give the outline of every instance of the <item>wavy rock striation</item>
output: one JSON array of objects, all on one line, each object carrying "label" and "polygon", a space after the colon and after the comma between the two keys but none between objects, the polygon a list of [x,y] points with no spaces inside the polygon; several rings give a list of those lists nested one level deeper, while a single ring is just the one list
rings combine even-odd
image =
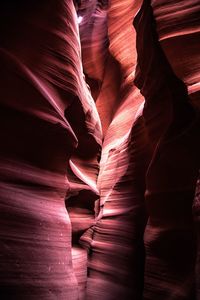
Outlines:
[{"label": "wavy rock striation", "polygon": [[[149,216],[144,235],[145,251],[144,293],[143,299],[195,299],[195,286],[196,234],[192,212],[192,206],[194,194],[200,163],[199,153],[200,149],[199,137],[200,131],[200,123],[199,112],[191,103],[186,86],[180,78],[176,77],[171,61],[169,63],[160,45],[156,31],[157,27],[153,17],[153,11],[149,1],[144,1],[141,9],[134,21],[137,33],[137,42],[138,62],[135,82],[145,98],[145,104],[143,114],[150,142],[154,148],[153,155],[146,174],[146,183],[145,200],[147,211]],[[152,1],[155,6],[156,15],[156,1]],[[165,8],[164,4],[161,8]]]},{"label": "wavy rock striation", "polygon": [[[100,193],[100,198],[95,205],[96,217],[95,222],[91,227],[81,238],[82,244],[88,248],[88,266],[87,299],[137,299],[142,298],[144,256],[143,235],[146,219],[144,204],[144,175],[149,159],[149,150],[147,146],[147,138],[144,127],[144,121],[141,115],[143,98],[133,83],[136,60],[135,37],[135,31],[132,25],[132,20],[140,5],[140,1],[134,4],[130,1],[110,1],[107,12],[107,21],[109,46],[107,50],[107,57],[103,77],[99,78],[100,88],[96,103],[103,127],[104,139],[97,185]],[[84,32],[84,38],[81,34],[81,40],[84,54],[86,35],[89,42],[86,47],[89,54],[95,47],[95,39],[88,28],[94,26],[96,14],[100,14],[99,7],[96,2],[97,13],[93,15],[94,20],[86,25],[83,21],[80,25],[80,33]],[[89,56],[87,62],[87,66],[84,70],[91,80],[95,80],[95,74],[89,73],[87,67],[92,68],[93,62]],[[100,61],[98,55],[95,62],[95,67],[100,69]],[[120,34],[120,39],[118,33],[121,26],[124,30]],[[125,12],[128,18],[122,17]],[[91,83],[91,90],[95,87]]]},{"label": "wavy rock striation", "polygon": [[35,300],[63,299],[114,300],[120,299],[151,300],[193,300],[199,298],[199,179],[200,160],[199,69],[199,1],[132,0],[89,0],[76,1],[68,0],[20,1],[9,0],[3,2],[0,13],[0,122],[1,126],[0,173],[0,299]]},{"label": "wavy rock striation", "polygon": [[[103,127],[104,139],[98,181],[100,200],[96,205],[96,222],[80,239],[89,248],[89,269],[87,291],[87,299],[193,299],[195,292],[194,286],[195,278],[194,274],[196,249],[194,223],[192,213],[192,204],[199,166],[199,114],[195,107],[198,103],[199,84],[198,53],[198,27],[199,23],[197,19],[198,3],[159,1],[145,1],[135,20],[136,34],[132,26],[132,20],[141,5],[141,1],[110,1],[107,12],[107,27],[109,44],[104,74],[101,78],[96,103]],[[138,93],[133,80],[145,98],[145,106],[142,114],[143,98]],[[89,46],[92,50],[94,40],[87,30],[83,33],[91,37]],[[98,55],[95,66],[100,69]],[[176,14],[174,7],[180,8]],[[80,28],[84,32],[84,22]],[[142,269],[145,260],[144,276]],[[92,61],[88,60],[92,70]],[[91,78],[96,78],[90,71]],[[144,259],[143,245],[146,255]],[[135,44],[137,48],[138,59],[136,53]],[[176,56],[177,51],[180,55]]]},{"label": "wavy rock striation", "polygon": [[[86,278],[86,253],[75,248],[72,253],[71,232],[71,223],[65,205],[65,196],[74,192],[73,185],[66,176],[66,169],[71,160],[76,166],[76,159],[72,158],[72,154],[77,157],[81,154],[86,160],[95,160],[99,151],[101,140],[101,130],[98,115],[92,98],[84,80],[82,69],[78,28],[75,8],[72,1],[17,1],[6,1],[2,6],[0,14],[1,26],[0,32],[1,38],[0,58],[1,70],[0,105],[1,123],[0,176],[1,180],[0,213],[1,258],[0,263],[0,299],[67,299],[74,300],[83,298]],[[84,147],[89,148],[86,154],[82,155]],[[85,190],[85,186],[79,185],[78,190]],[[76,176],[78,167],[74,167]],[[77,264],[81,266],[78,271]],[[72,264],[72,254],[74,259]]]}]

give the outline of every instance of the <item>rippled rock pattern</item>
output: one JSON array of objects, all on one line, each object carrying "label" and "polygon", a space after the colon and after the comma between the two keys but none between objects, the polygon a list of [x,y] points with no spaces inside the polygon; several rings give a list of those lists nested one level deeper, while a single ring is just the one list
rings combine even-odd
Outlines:
[{"label": "rippled rock pattern", "polygon": [[[85,25],[87,18],[83,15],[83,20],[80,25],[80,30],[83,53],[83,66],[93,93],[95,89],[94,81],[98,79],[99,90],[96,94],[96,103],[103,127],[104,137],[103,147],[100,164],[100,171],[97,184],[100,195],[100,200],[96,202],[96,218],[95,223],[81,238],[81,243],[89,249],[88,266],[87,299],[124,299],[141,298],[142,294],[144,258],[143,233],[146,220],[144,205],[144,175],[149,157],[147,149],[147,142],[142,115],[143,98],[133,83],[136,60],[135,39],[135,31],[132,24],[133,18],[139,7],[140,1],[134,4],[130,1],[110,1],[105,15],[106,1],[102,7],[102,11],[99,10],[100,4],[95,6],[93,1],[93,12],[91,20]],[[87,56],[87,66],[84,65],[84,52],[91,54],[96,48],[96,35],[93,35],[94,25],[100,17],[107,18],[108,33],[101,42],[105,44],[109,40],[109,47],[102,54],[106,55],[106,62],[103,77],[96,78],[96,73],[91,73],[94,56]],[[95,69],[101,70],[101,63],[100,56],[96,53]],[[119,27],[123,27],[120,38],[118,37]],[[84,1],[78,13],[83,13]],[[128,18],[123,18],[125,13]]]},{"label": "rippled rock pattern", "polygon": [[[89,82],[92,90],[98,86],[98,93],[94,93],[103,128],[104,138],[98,183],[100,198],[99,206],[96,207],[96,223],[82,237],[82,242],[89,248],[87,299],[194,299],[195,290],[194,288],[195,280],[194,276],[196,247],[195,240],[196,231],[194,227],[192,212],[192,204],[199,165],[199,114],[191,103],[198,106],[199,81],[198,76],[199,72],[198,32],[199,21],[197,19],[198,3],[160,1],[145,1],[135,20],[136,35],[132,26],[132,20],[140,7],[142,1],[109,1],[107,13],[107,27],[109,44],[104,75],[98,78],[98,85],[94,85],[95,76],[85,68],[85,72],[90,78]],[[84,23],[79,25],[84,35],[82,42],[83,52],[86,46],[85,42],[87,37],[87,50],[92,49],[96,39],[84,27]],[[133,79],[145,99],[143,115],[141,111],[143,100],[133,83]],[[95,1],[93,1],[93,18],[101,13],[96,6],[97,12],[95,15]],[[100,61],[98,54],[95,67],[101,69]],[[135,43],[137,47],[138,60],[136,68],[136,56]],[[95,63],[88,57],[87,65]],[[93,26],[95,21],[87,24],[88,28]],[[174,55],[178,49],[179,56]],[[186,42],[190,40],[192,47]],[[145,266],[143,275],[143,262]],[[104,44],[106,39],[104,32]]]},{"label": "rippled rock pattern", "polygon": [[[0,33],[1,37],[0,60],[1,67],[0,82],[1,127],[0,170],[1,183],[0,210],[0,241],[1,245],[0,264],[0,299],[55,299],[68,299],[72,300],[82,299],[85,289],[87,270],[87,256],[85,251],[75,248],[72,252],[71,239],[71,223],[65,205],[65,196],[71,195],[75,189],[66,176],[67,165],[73,160],[73,168],[79,175],[78,166],[72,156],[79,157],[80,152],[84,159],[94,161],[97,156],[101,142],[101,132],[99,120],[93,100],[86,85],[82,70],[78,29],[76,12],[72,1],[5,1],[1,8],[0,14],[1,26]],[[78,190],[85,189],[85,184],[79,186]],[[83,155],[83,148],[88,148],[87,153]],[[72,264],[72,253],[74,260]]]},{"label": "rippled rock pattern", "polygon": [[176,76],[160,45],[156,29],[157,27],[153,17],[153,11],[149,1],[144,1],[141,9],[134,21],[137,33],[137,43],[138,61],[135,82],[145,98],[145,104],[143,114],[150,143],[154,147],[153,155],[146,174],[146,181],[145,202],[148,215],[148,220],[144,235],[145,255],[144,290],[143,299],[195,299],[195,268],[197,247],[196,242],[196,233],[192,212],[192,206],[200,162],[200,139],[200,119],[199,112],[196,107],[192,105],[187,91],[186,83]]},{"label": "rippled rock pattern", "polygon": [[198,176],[200,167],[199,64],[199,17],[200,4],[198,0],[181,1],[151,0],[68,0],[20,1],[8,0],[1,5],[0,16],[0,112],[1,136],[0,159],[0,299],[40,300],[116,300],[120,299],[149,300],[199,300],[199,183]]},{"label": "rippled rock pattern", "polygon": [[187,85],[188,93],[190,98],[193,103],[199,105],[199,94],[200,86],[199,88],[200,76],[199,71],[200,67],[199,52],[200,29],[199,18],[200,4],[198,0],[188,1],[183,0],[179,1],[152,0],[151,2],[156,23],[157,31],[159,37],[160,43],[171,66],[176,75]]}]

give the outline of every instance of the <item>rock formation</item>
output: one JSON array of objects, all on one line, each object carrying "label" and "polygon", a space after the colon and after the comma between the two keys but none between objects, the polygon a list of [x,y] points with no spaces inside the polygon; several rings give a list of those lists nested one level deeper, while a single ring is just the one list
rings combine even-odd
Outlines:
[{"label": "rock formation", "polygon": [[38,299],[45,300],[88,300],[192,300],[199,299],[199,182],[200,156],[199,77],[200,62],[199,55],[199,1],[133,0],[82,0],[78,1],[66,0],[20,1],[8,0],[3,2],[0,12],[0,104],[1,108],[0,187],[0,299],[34,300]]},{"label": "rock formation", "polygon": [[[1,10],[1,47],[0,51],[1,71],[0,79],[1,83],[1,163],[0,167],[1,181],[0,221],[1,247],[0,290],[0,299],[77,299],[82,297],[82,289],[78,290],[78,281],[86,280],[86,254],[76,249],[72,252],[71,233],[71,223],[65,205],[65,198],[85,187],[85,183],[71,185],[66,175],[66,167],[70,164],[72,171],[79,173],[79,166],[74,167],[72,155],[81,157],[84,161],[95,161],[98,155],[101,142],[101,127],[94,103],[85,82],[82,70],[81,55],[76,12],[72,1],[9,1],[5,2]],[[81,255],[83,270],[75,276],[76,267]],[[91,172],[88,171],[88,178],[94,177],[97,172],[91,164]],[[95,187],[90,189],[87,183],[87,193],[96,193]],[[73,253],[75,261],[73,271],[72,258]],[[87,147],[87,152],[83,151]]]}]

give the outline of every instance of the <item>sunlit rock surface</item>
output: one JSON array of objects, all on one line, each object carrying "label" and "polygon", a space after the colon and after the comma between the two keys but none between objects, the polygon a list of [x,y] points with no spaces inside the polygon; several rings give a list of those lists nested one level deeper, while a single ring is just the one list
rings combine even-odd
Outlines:
[{"label": "sunlit rock surface", "polygon": [[[99,120],[93,100],[85,83],[82,69],[76,12],[72,1],[15,1],[8,1],[2,4],[0,15],[1,28],[0,33],[1,37],[0,60],[1,67],[0,82],[1,123],[0,174],[1,180],[0,187],[1,191],[0,202],[0,240],[1,244],[0,265],[0,299],[68,299],[72,300],[83,299],[85,290],[87,270],[87,256],[85,250],[72,249],[71,237],[72,233],[71,223],[65,205],[65,196],[73,193],[74,188],[66,176],[66,169],[72,159],[75,166],[77,160],[72,158],[72,154],[77,157],[84,152],[83,149],[88,148],[87,152],[82,156],[88,160],[95,160],[99,151],[101,140],[101,132]],[[80,185],[79,190],[86,188]],[[85,171],[83,177],[88,177]],[[74,177],[77,175],[73,168]],[[72,253],[74,260],[72,265]]]},{"label": "sunlit rock surface", "polygon": [[[97,35],[93,35],[92,30],[100,15],[107,20],[107,34],[102,41],[105,45],[108,39],[109,47],[104,51],[106,58],[104,73],[98,80],[100,87],[96,99],[96,103],[103,127],[104,137],[103,147],[100,164],[100,172],[98,178],[98,186],[100,197],[95,206],[96,216],[95,224],[81,237],[82,244],[86,246],[89,252],[88,265],[87,299],[138,299],[142,297],[144,255],[143,235],[146,218],[144,203],[144,176],[149,156],[146,137],[142,115],[143,99],[133,82],[136,62],[135,33],[132,22],[141,2],[133,3],[129,1],[110,1],[106,15],[105,12],[106,2],[100,11],[100,5],[93,3],[93,11],[92,18],[88,20],[83,16],[83,20],[80,24],[81,39],[83,52],[89,53],[85,66],[83,54],[84,71],[89,78],[88,82],[91,87],[92,93],[95,88],[93,84],[96,79],[96,72],[90,70],[101,69],[102,60],[96,54],[95,68],[92,69],[94,62],[90,55],[95,48]],[[78,13],[82,14],[84,5],[82,4]],[[96,27],[102,32],[104,28]],[[119,31],[119,27],[124,29]]]},{"label": "sunlit rock surface", "polygon": [[[107,13],[107,27],[109,44],[104,76],[99,77],[100,85],[94,85],[95,75],[83,68],[90,79],[91,90],[97,87],[96,102],[103,128],[104,138],[98,183],[100,201],[96,206],[96,223],[83,235],[81,240],[89,249],[88,268],[89,266],[87,297],[93,299],[191,299],[195,298],[194,277],[196,248],[194,224],[192,214],[192,204],[199,165],[199,118],[198,113],[189,103],[198,104],[199,64],[198,37],[197,39],[199,21],[197,20],[198,4],[185,1],[180,3],[165,1],[145,1],[142,10],[136,18],[137,42],[135,42],[135,32],[132,26],[132,21],[142,2],[120,1],[109,1]],[[87,46],[87,50],[92,49],[95,39],[89,31],[85,30],[84,23],[80,27],[84,35],[82,42],[84,50],[86,37],[90,42]],[[142,117],[142,99],[133,83],[133,79],[145,98],[145,107]],[[100,13],[93,0],[93,22],[88,21],[87,28],[93,26],[95,21],[95,9]],[[144,241],[146,254],[144,275],[140,277],[144,260],[142,248]],[[135,79],[136,50],[134,45],[137,44],[138,60]],[[98,54],[94,68],[101,68]],[[189,35],[193,46],[190,48],[188,41]],[[87,64],[92,66],[94,62],[88,59]],[[158,158],[159,152],[163,153],[163,158]],[[143,232],[147,218],[147,223],[143,239]],[[104,44],[107,38],[104,31]]]},{"label": "sunlit rock surface", "polygon": [[132,0],[89,0],[76,1],[68,0],[20,1],[8,0],[2,6],[0,12],[0,107],[1,141],[0,156],[0,299],[115,300],[121,299],[148,300],[199,300],[199,187],[198,174],[200,167],[200,124],[198,108],[199,104],[199,1]]}]

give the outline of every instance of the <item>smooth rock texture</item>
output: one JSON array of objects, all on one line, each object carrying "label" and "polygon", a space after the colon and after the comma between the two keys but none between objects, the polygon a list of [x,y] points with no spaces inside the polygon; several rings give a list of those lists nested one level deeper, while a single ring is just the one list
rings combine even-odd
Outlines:
[{"label": "smooth rock texture", "polygon": [[[196,35],[198,22],[197,17],[198,3],[163,1],[145,1],[141,10],[135,20],[136,34],[132,26],[132,19],[140,7],[142,1],[109,1],[107,15],[107,24],[109,44],[104,76],[99,77],[100,85],[94,85],[95,75],[91,73],[93,62],[89,58],[86,63],[91,64],[89,83],[92,89],[98,88],[96,103],[103,127],[104,138],[98,183],[100,200],[96,205],[96,223],[80,238],[89,250],[88,299],[195,299],[194,277],[196,246],[196,232],[192,215],[192,204],[199,165],[199,114],[190,103],[198,104],[198,76],[198,51]],[[81,32],[91,40],[86,49],[93,49],[93,35],[84,26],[84,22],[80,24]],[[142,117],[142,99],[133,83],[136,74],[135,83],[146,100]],[[102,13],[97,4],[93,1],[93,12],[97,9],[98,15]],[[193,42],[191,49],[187,43],[189,31]],[[94,26],[96,16],[94,12],[92,23],[88,22],[86,26]],[[141,274],[143,262],[145,264],[144,281]],[[94,68],[100,67],[99,55]],[[144,232],[145,256],[143,250],[143,234]],[[82,39],[83,50],[85,48],[85,39]],[[186,79],[193,78],[193,84]],[[173,50],[172,59],[168,54]],[[147,227],[143,231],[148,217]],[[180,8],[176,14],[175,7]],[[137,68],[135,66],[138,53]],[[106,41],[106,31],[103,40]],[[189,47],[183,47],[186,43]],[[176,51],[181,55],[175,55]]]},{"label": "smooth rock texture", "polygon": [[168,60],[174,72],[187,86],[190,98],[195,104],[199,105],[199,96],[200,68],[199,51],[200,29],[199,18],[200,4],[199,0],[189,1],[182,0],[178,1],[152,0],[152,6],[157,26],[157,31],[161,45]]},{"label": "smooth rock texture", "polygon": [[0,205],[0,241],[1,245],[0,260],[0,299],[60,299],[65,299],[75,300],[84,298],[87,269],[87,256],[85,250],[73,250],[74,263],[72,260],[72,233],[71,222],[65,206],[65,197],[71,195],[73,188],[66,176],[66,170],[72,155],[78,156],[83,152],[83,148],[89,147],[84,158],[95,160],[99,151],[101,140],[101,127],[94,103],[85,82],[82,70],[80,43],[76,13],[73,1],[59,1],[5,1],[2,5],[0,13],[1,26],[0,33],[1,37],[0,60],[1,70],[0,79],[1,129],[0,168],[1,188]]},{"label": "smooth rock texture", "polygon": [[[133,18],[139,7],[140,1],[134,4],[130,1],[119,2],[113,2],[108,5],[107,19],[109,46],[103,78],[98,77],[101,82],[100,89],[96,103],[103,127],[104,137],[103,147],[100,164],[100,172],[98,178],[98,187],[100,195],[100,201],[95,204],[96,220],[92,227],[81,237],[81,242],[89,249],[88,266],[87,299],[138,299],[142,298],[144,255],[143,234],[146,218],[144,206],[144,175],[149,156],[147,146],[146,134],[144,130],[144,122],[141,116],[143,99],[133,83],[136,60],[135,37],[135,31],[132,25]],[[95,47],[95,41],[91,33],[98,16],[102,13],[97,6],[92,18],[93,22],[84,23],[87,18],[83,16],[83,21],[80,25],[81,39],[84,54],[86,47],[86,36],[88,41],[87,48],[89,54]],[[83,69],[90,78],[91,90],[95,89],[94,83],[95,75],[91,71],[93,62],[88,55],[87,66]],[[95,68],[99,67],[100,62],[98,54],[95,63]],[[121,32],[120,39],[118,37],[119,27],[127,28]],[[123,18],[123,12],[127,12],[127,18]],[[92,66],[88,72],[88,65]],[[80,5],[80,15],[82,9]]]},{"label": "smooth rock texture", "polygon": [[135,82],[145,98],[145,104],[143,113],[150,143],[154,146],[154,152],[146,174],[146,184],[145,199],[147,211],[149,216],[144,235],[145,251],[144,293],[142,299],[195,299],[195,279],[196,241],[196,233],[192,213],[192,206],[200,162],[200,139],[200,114],[192,105],[189,98],[185,84],[175,75],[159,43],[150,1],[144,1],[141,9],[134,21],[137,33],[137,40],[138,62]]},{"label": "smooth rock texture", "polygon": [[24,1],[5,0],[0,8],[0,136],[1,140],[0,155],[0,299],[35,300],[88,300],[200,300],[199,263],[199,188],[200,151],[199,72],[200,67],[199,40],[200,25],[199,16],[200,4],[198,0],[150,0],[62,0]]}]

